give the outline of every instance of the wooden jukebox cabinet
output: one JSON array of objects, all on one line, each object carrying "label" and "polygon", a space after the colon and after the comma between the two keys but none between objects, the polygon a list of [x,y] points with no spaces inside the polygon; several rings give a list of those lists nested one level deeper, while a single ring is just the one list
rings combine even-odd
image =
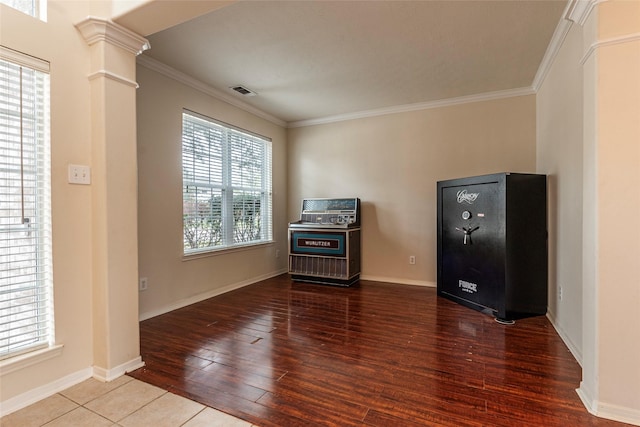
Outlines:
[{"label": "wooden jukebox cabinet", "polygon": [[502,173],[437,182],[437,294],[474,309],[493,315],[499,322],[510,323],[515,319],[545,314],[547,309],[547,227],[546,204],[546,175]]}]

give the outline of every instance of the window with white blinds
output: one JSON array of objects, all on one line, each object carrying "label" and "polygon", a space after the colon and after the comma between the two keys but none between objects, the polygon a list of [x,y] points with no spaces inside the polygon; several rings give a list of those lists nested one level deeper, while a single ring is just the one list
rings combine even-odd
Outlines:
[{"label": "window with white blinds", "polygon": [[182,145],[183,195],[183,239],[185,255],[239,246],[272,241],[271,140],[227,125],[189,111],[183,111]]},{"label": "window with white blinds", "polygon": [[50,175],[49,122],[49,84],[48,63],[5,48],[0,47],[0,359],[48,346],[53,343],[52,276],[51,238]]}]

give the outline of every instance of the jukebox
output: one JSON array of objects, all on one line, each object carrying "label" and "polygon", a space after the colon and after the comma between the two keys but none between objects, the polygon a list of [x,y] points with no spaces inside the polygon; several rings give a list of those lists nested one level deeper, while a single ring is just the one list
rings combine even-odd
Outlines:
[{"label": "jukebox", "polygon": [[289,224],[289,272],[293,280],[298,281],[344,286],[351,286],[359,280],[361,268],[360,251],[360,200],[356,198],[348,198],[326,199],[326,198],[303,199],[300,220]]},{"label": "jukebox", "polygon": [[437,294],[461,304],[491,314],[499,321],[509,323],[518,318],[545,314],[547,307],[547,228],[546,205],[546,176],[533,174],[502,173],[437,182]]}]

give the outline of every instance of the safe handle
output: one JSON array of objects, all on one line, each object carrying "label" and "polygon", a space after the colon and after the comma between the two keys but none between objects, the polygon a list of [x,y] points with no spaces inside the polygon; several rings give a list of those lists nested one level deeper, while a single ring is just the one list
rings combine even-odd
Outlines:
[{"label": "safe handle", "polygon": [[465,245],[470,244],[468,245],[472,244],[471,239],[471,233],[479,229],[479,226],[471,227],[470,225],[467,229],[467,227],[463,227],[461,228],[457,227],[455,228],[456,230],[464,233],[463,244]]}]

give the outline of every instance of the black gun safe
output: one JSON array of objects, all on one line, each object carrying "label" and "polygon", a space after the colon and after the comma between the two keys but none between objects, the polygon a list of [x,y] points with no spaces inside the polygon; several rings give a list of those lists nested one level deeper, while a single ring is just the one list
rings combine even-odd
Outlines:
[{"label": "black gun safe", "polygon": [[545,314],[547,309],[547,280],[548,261],[546,199],[546,176],[534,174],[501,173],[442,181],[437,182],[437,294],[474,309],[493,315],[500,322],[510,323],[516,319]]}]

